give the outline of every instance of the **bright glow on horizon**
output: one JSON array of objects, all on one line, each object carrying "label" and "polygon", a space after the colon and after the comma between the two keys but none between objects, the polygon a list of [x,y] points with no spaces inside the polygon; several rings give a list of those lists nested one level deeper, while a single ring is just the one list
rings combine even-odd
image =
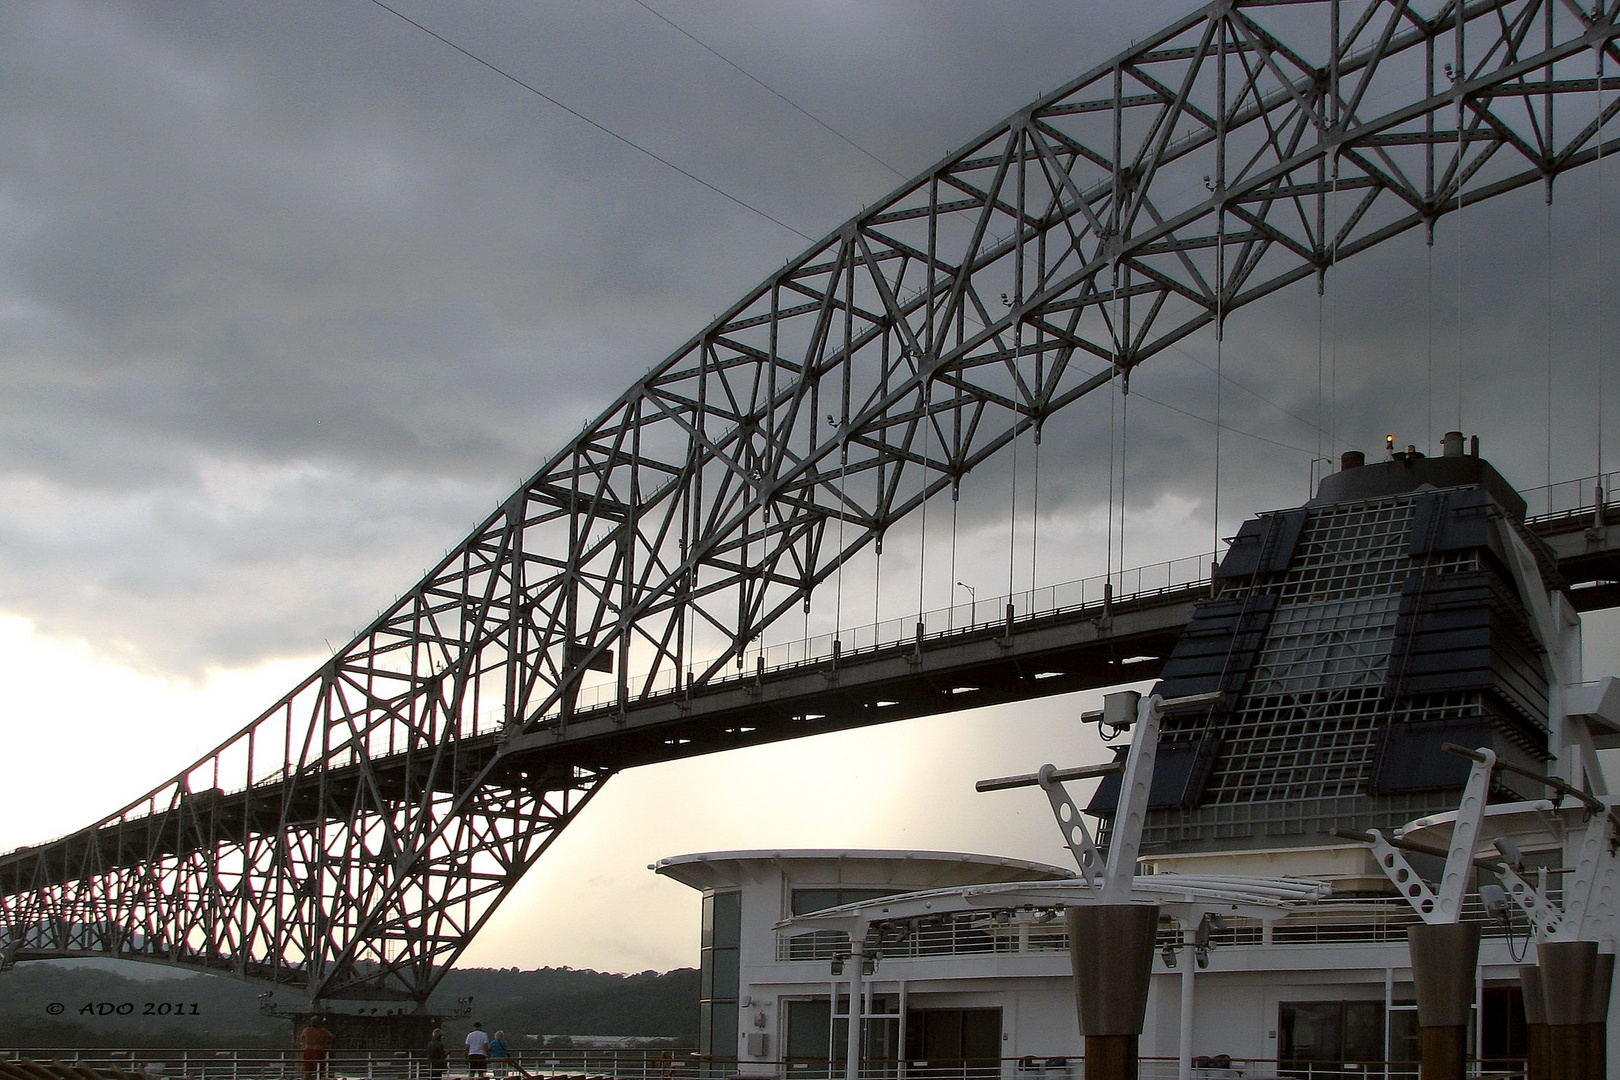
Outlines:
[{"label": "bright glow on horizon", "polygon": [[262,712],[317,665],[317,659],[278,660],[242,669],[211,669],[198,680],[144,673],[102,656],[87,643],[66,641],[39,633],[28,619],[0,614],[0,683],[8,687],[0,715],[12,767],[0,789],[0,851],[36,844],[74,831],[126,806],[207,753]]}]

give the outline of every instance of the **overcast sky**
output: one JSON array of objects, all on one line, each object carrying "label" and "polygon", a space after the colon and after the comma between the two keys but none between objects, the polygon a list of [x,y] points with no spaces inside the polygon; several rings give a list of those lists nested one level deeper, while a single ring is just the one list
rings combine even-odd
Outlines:
[{"label": "overcast sky", "polygon": [[[806,241],[606,135],[365,0],[323,2],[144,4],[46,2],[0,7],[0,504],[0,730],[11,762],[0,795],[0,850],[68,831],[133,799],[245,723],[366,623],[583,423]],[[648,0],[649,6],[841,133],[835,136],[632,0],[585,3],[396,4],[446,38],[801,233],[817,237],[1002,117],[1186,11],[1188,0],[871,0],[744,3]],[[615,779],[508,902],[463,963],[638,970],[696,963],[696,896],[644,870],[656,857],[724,847],[909,846],[980,850],[1058,861],[1061,845],[1040,799],[969,794],[974,777],[1092,755],[1073,730],[1080,701],[1062,699],[640,770]],[[1546,220],[1539,191],[1470,210],[1461,234],[1444,224],[1433,256],[1440,297],[1429,314],[1422,242],[1406,237],[1346,266],[1325,308],[1308,285],[1234,315],[1225,350],[1224,532],[1248,512],[1301,502],[1316,441],[1316,357],[1331,318],[1343,444],[1427,443],[1426,328],[1435,323],[1443,413],[1454,403],[1459,251],[1463,276],[1468,428],[1521,487],[1545,480]],[[1207,551],[1210,533],[1210,342],[1196,338],[1142,372],[1131,480],[1138,516],[1127,563]],[[1597,317],[1593,223],[1620,202],[1583,175],[1568,180],[1553,214],[1557,480],[1592,472]],[[1106,510],[1097,502],[1097,427],[1055,429],[1043,502],[1051,582],[1095,573]],[[964,574],[1006,544],[990,484],[964,504]]]}]

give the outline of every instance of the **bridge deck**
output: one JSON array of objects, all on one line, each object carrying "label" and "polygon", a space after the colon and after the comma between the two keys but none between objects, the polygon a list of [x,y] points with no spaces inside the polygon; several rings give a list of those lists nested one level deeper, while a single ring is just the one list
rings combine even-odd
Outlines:
[{"label": "bridge deck", "polygon": [[[274,827],[341,817],[363,783],[392,798],[455,791],[493,764],[496,779],[536,791],[557,785],[577,767],[616,770],[797,737],[1155,678],[1209,582],[1117,598],[1107,609],[1096,604],[937,633],[921,639],[739,676],[576,713],[566,724],[555,719],[538,729],[507,740],[493,733],[459,741],[449,759],[402,755],[329,769],[320,791],[290,782],[259,784],[247,791],[195,793],[177,808],[0,855],[0,893],[76,880],[75,866],[38,855],[54,846],[91,844],[104,866],[126,865],[236,841]],[[1532,519],[1529,524],[1554,552],[1577,609],[1587,611],[1620,605],[1620,509],[1612,507],[1601,527],[1590,509]],[[40,879],[41,865],[57,868]]]}]

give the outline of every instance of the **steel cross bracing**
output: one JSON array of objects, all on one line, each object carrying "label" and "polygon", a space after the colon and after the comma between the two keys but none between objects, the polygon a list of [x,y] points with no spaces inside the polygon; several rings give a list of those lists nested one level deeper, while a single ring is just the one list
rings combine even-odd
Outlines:
[{"label": "steel cross bracing", "polygon": [[1620,101],[1601,92],[1599,54],[1615,62],[1615,0],[1489,0],[1437,2],[1212,3],[1009,118],[802,253],[630,388],[397,603],[310,678],[218,750],[127,809],[70,838],[0,858],[0,949],[31,954],[88,950],[147,954],[293,984],[312,995],[423,998],[501,898],[610,773],[586,757],[538,766],[506,736],[564,735],[584,673],[612,668],[622,706],[660,686],[708,682],[897,521],[1048,417],[1232,310],[1466,205],[1554,176],[1618,148],[1599,139]]}]

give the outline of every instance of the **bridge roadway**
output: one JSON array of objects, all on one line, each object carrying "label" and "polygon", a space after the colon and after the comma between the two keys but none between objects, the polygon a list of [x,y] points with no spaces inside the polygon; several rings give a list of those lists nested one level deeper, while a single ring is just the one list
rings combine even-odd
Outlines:
[{"label": "bridge roadway", "polygon": [[[450,770],[404,756],[330,769],[324,779],[324,798],[274,782],[238,792],[198,792],[184,806],[106,828],[94,840],[105,866],[123,864],[138,852],[142,858],[185,853],[201,846],[241,840],[279,818],[287,824],[317,822],[326,807],[346,805],[351,789],[365,783],[402,793],[427,787],[448,792],[493,764],[491,780],[525,786],[554,784],[578,767],[610,771],[809,735],[1155,678],[1198,601],[1211,590],[1208,581],[1119,597],[1106,608],[1097,604],[938,633],[924,638],[733,678],[576,713],[566,725],[555,722],[520,736],[483,735],[460,742]],[[1620,607],[1620,508],[1611,508],[1601,527],[1590,509],[1531,520],[1531,528],[1551,547],[1580,611]],[[24,848],[0,857],[0,894],[41,885],[40,848]],[[45,857],[46,877],[63,884],[76,880],[79,868]],[[82,833],[41,846],[45,849],[90,838]],[[187,826],[207,819],[206,830]]]},{"label": "bridge roadway", "polygon": [[[552,754],[566,747],[597,765],[619,768],[792,737],[1155,678],[1198,601],[1211,591],[1208,581],[1120,597],[1105,611],[1101,604],[1019,618],[1008,623],[944,632],[915,641],[726,680],[685,693],[673,693],[577,714],[567,726],[554,725],[507,741],[502,752],[515,756]],[[1602,527],[1591,508],[1529,520],[1530,528],[1552,549],[1578,611],[1620,607],[1620,507],[1610,507]]]}]

